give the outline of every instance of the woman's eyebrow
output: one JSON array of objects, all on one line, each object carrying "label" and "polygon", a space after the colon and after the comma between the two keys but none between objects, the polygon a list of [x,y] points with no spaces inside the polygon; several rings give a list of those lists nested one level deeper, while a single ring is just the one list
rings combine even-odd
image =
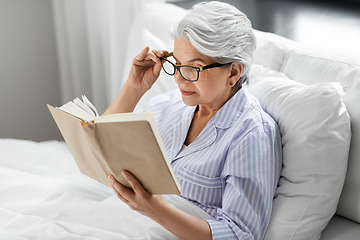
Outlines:
[{"label": "woman's eyebrow", "polygon": [[[205,64],[206,62],[205,63],[204,59],[200,58],[196,58],[192,59],[186,62],[192,63],[197,62],[201,62]],[[173,58],[178,62],[180,62],[175,56],[173,53]]]},{"label": "woman's eyebrow", "polygon": [[206,64],[205,60],[201,58],[195,58],[188,61],[189,62],[191,63],[196,62],[201,62],[205,64]]}]

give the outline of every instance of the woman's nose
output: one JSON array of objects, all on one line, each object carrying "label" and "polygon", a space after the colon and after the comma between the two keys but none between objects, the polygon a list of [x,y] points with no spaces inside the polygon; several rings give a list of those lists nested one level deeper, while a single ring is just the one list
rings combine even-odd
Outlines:
[{"label": "woman's nose", "polygon": [[175,83],[178,85],[186,83],[189,83],[189,81],[185,80],[179,72],[180,71],[176,70],[174,75]]}]

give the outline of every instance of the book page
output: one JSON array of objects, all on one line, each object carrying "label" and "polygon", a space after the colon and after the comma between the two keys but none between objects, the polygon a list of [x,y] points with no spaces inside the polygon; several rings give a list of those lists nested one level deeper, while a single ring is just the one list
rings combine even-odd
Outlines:
[{"label": "book page", "polygon": [[86,122],[88,122],[94,120],[95,118],[94,114],[90,114],[72,102],[69,102],[63,105],[64,106],[59,107],[59,109],[68,113]]},{"label": "book page", "polygon": [[89,122],[99,117],[98,113],[96,109],[92,103],[87,99],[85,95],[82,95],[83,102],[79,98],[75,98],[74,100],[67,103],[60,107],[58,108],[72,115],[81,119],[86,122]]},{"label": "book page", "polygon": [[73,103],[83,110],[89,114],[93,116],[93,118],[96,118],[96,116],[92,110],[83,102],[78,98],[77,98],[73,100]]},{"label": "book page", "polygon": [[97,109],[95,107],[88,99],[85,95],[82,95],[83,102],[87,105],[85,106],[87,106],[93,111],[97,119],[99,116]]}]

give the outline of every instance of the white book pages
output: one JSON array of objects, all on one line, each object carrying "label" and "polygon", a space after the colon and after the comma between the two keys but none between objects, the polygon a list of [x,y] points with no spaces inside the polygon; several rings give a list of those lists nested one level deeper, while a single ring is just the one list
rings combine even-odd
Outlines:
[{"label": "white book pages", "polygon": [[80,108],[86,112],[93,116],[93,118],[96,118],[96,116],[94,112],[82,101],[78,98],[77,98],[72,101]]},{"label": "white book pages", "polygon": [[58,108],[68,113],[81,119],[86,122],[89,122],[99,117],[98,113],[95,107],[94,106],[88,99],[85,95],[82,95],[82,100],[78,99],[80,98],[75,98],[74,100],[67,103],[60,107]]},{"label": "white book pages", "polygon": [[94,118],[95,118],[93,114],[90,114],[81,108],[76,105],[76,104],[72,102],[69,102],[63,105],[64,106],[59,107],[59,109],[68,113],[83,120],[83,121],[88,122],[94,120]]},{"label": "white book pages", "polygon": [[99,115],[96,108],[95,107],[88,99],[85,95],[82,95],[83,102],[93,111],[96,117],[99,117]]}]

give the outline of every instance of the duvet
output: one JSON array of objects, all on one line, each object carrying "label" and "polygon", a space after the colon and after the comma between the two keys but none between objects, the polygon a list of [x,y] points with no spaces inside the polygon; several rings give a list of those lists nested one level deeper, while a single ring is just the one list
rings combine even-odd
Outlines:
[{"label": "duvet", "polygon": [[[0,139],[0,239],[9,240],[14,239],[19,240],[26,239],[77,240],[84,239],[88,240],[107,239],[177,239],[175,236],[150,219],[132,210],[118,199],[111,189],[81,174],[72,156],[65,143],[57,141],[37,142],[9,139]],[[177,195],[163,195],[168,202],[185,211],[201,218],[208,218],[209,215],[186,200]]]}]

